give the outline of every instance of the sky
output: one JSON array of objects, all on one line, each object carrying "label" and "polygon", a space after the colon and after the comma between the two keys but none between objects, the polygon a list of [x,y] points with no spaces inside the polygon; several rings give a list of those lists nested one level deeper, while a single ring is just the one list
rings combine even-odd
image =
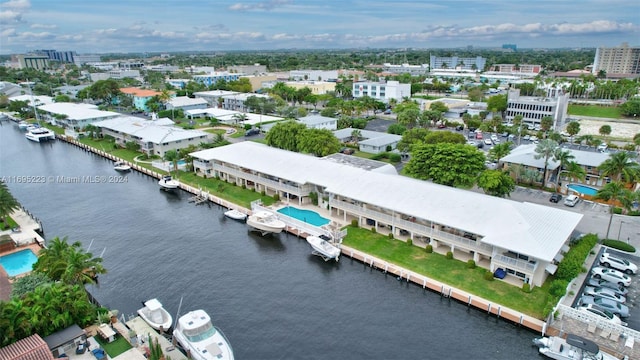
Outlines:
[{"label": "sky", "polygon": [[122,0],[0,0],[0,54],[23,53],[40,49],[71,50],[81,54],[104,53],[253,50],[370,48],[415,48],[500,47],[504,44],[515,44],[520,48],[567,48],[617,46],[624,42],[640,46],[640,1],[632,0],[401,0]]}]

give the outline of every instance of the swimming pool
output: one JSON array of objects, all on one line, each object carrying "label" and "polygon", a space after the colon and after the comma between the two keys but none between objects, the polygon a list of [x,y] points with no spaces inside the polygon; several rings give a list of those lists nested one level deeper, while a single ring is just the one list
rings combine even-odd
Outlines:
[{"label": "swimming pool", "polygon": [[317,213],[313,211],[309,210],[304,210],[296,208],[291,206],[287,206],[278,210],[279,213],[283,214],[316,226],[322,226],[327,224],[331,221],[321,216]]},{"label": "swimming pool", "polygon": [[588,186],[576,184],[568,184],[567,187],[568,188],[573,191],[582,194],[592,196],[596,195],[596,194],[598,190],[594,188]]},{"label": "swimming pool", "polygon": [[33,266],[37,261],[38,259],[31,249],[26,249],[4,256],[0,256],[0,264],[5,270],[9,276],[16,276],[33,270]]}]

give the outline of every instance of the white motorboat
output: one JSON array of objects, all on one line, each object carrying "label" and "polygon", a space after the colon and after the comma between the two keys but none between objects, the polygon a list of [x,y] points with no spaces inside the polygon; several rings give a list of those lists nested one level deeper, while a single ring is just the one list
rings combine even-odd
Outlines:
[{"label": "white motorboat", "polygon": [[204,310],[195,310],[184,315],[179,318],[176,328],[173,332],[174,337],[192,359],[197,360],[230,360],[234,359],[233,351],[229,342],[221,330],[213,325],[209,316]]},{"label": "white motorboat", "polygon": [[154,298],[144,302],[144,307],[136,311],[142,319],[150,326],[156,330],[167,331],[172,325],[173,319],[169,312],[164,309],[162,305],[158,300]]},{"label": "white motorboat", "polygon": [[171,190],[176,189],[178,188],[180,183],[176,180],[173,180],[171,176],[167,175],[160,179],[158,183],[161,188],[167,190]]},{"label": "white motorboat", "polygon": [[617,358],[605,352],[601,352],[598,345],[592,341],[573,334],[568,334],[566,338],[555,336],[537,338],[533,340],[534,344],[539,347],[539,353],[553,359],[562,360],[581,360],[585,359],[606,360],[613,360]]},{"label": "white motorboat", "polygon": [[247,219],[247,215],[244,213],[238,210],[234,209],[230,209],[224,213],[224,215],[234,220],[243,221],[245,221]]},{"label": "white motorboat", "polygon": [[31,124],[25,121],[20,121],[18,125],[19,129],[22,130],[27,130],[28,127],[32,126]]},{"label": "white motorboat", "polygon": [[27,131],[25,137],[29,140],[37,142],[41,142],[51,140],[55,140],[55,133],[47,128],[31,126],[27,128]]},{"label": "white motorboat", "polygon": [[122,161],[118,161],[114,163],[114,170],[122,172],[130,171],[131,170],[131,166],[129,166],[126,162]]},{"label": "white motorboat", "polygon": [[247,218],[247,225],[256,230],[260,232],[264,235],[268,233],[279,233],[283,231],[286,225],[283,221],[278,219],[274,214],[268,211],[258,211]]},{"label": "white motorboat", "polygon": [[338,262],[341,252],[340,248],[332,244],[328,241],[329,237],[321,236],[320,237],[311,235],[306,238],[307,242],[310,244],[313,249],[315,254],[320,256],[326,261],[334,259]]}]

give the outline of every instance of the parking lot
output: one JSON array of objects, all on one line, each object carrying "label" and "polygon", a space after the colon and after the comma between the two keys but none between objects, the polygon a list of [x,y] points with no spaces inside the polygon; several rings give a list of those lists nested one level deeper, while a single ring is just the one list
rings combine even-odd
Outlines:
[{"label": "parking lot", "polygon": [[[640,300],[638,297],[640,294],[640,275],[636,274],[637,275],[629,275],[632,280],[631,285],[627,287],[628,291],[624,305],[628,306],[630,316],[627,318],[622,318],[629,328],[640,331],[640,309],[638,309],[638,304]],[[594,262],[589,271],[594,267],[600,266],[599,261],[600,256],[605,250],[613,255],[627,260],[638,265],[638,257],[609,248],[603,247],[598,253]],[[584,290],[585,284],[590,277],[590,274],[588,273],[583,283],[575,294],[575,298],[572,304],[572,307],[577,307]]]}]

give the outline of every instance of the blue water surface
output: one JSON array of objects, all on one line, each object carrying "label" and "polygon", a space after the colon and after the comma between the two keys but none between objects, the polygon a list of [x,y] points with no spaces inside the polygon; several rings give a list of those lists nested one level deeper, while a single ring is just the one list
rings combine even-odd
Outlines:
[{"label": "blue water surface", "polygon": [[0,257],[0,264],[6,271],[9,276],[16,276],[33,270],[33,266],[37,261],[37,256],[29,249],[24,250]]},{"label": "blue water surface", "polygon": [[598,190],[594,188],[582,185],[576,184],[570,184],[566,186],[568,187],[568,188],[581,194],[593,196],[596,195],[596,194]]},{"label": "blue water surface", "polygon": [[322,226],[327,224],[331,221],[321,216],[317,213],[313,211],[300,209],[290,206],[288,206],[278,210],[279,213],[289,216],[313,225],[316,226]]}]

